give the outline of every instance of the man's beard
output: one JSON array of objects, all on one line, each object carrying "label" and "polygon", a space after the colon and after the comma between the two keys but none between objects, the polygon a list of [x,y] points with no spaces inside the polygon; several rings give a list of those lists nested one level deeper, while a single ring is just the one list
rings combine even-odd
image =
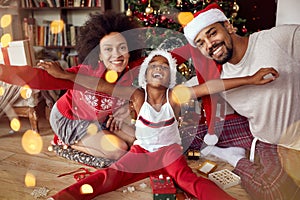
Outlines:
[{"label": "man's beard", "polygon": [[218,60],[214,59],[214,60],[217,64],[221,64],[222,65],[226,63],[231,59],[233,54],[233,49],[231,48],[230,50],[227,46],[226,48],[226,52],[222,57],[222,58]]},{"label": "man's beard", "polygon": [[[233,50],[232,46],[230,47],[226,46],[225,42],[224,41],[217,44],[214,44],[209,53],[210,57],[213,58],[214,61],[218,64],[222,64],[222,65],[226,63],[231,59],[233,54]],[[226,53],[225,51],[224,53],[220,59],[214,59],[213,56],[213,51],[217,48],[221,46],[224,45],[226,49]],[[232,40],[231,43],[232,45]]]}]

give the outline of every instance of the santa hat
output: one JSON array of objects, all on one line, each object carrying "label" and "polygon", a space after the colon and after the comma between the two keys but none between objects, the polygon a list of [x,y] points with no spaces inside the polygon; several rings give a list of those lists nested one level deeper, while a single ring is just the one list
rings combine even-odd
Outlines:
[{"label": "santa hat", "polygon": [[213,24],[217,22],[221,22],[226,21],[228,20],[224,13],[222,12],[220,7],[215,3],[211,3],[213,4],[208,5],[205,9],[201,10],[194,14],[194,19],[187,24],[184,28],[184,34],[189,43],[194,47],[196,47],[196,45],[194,42],[194,40],[200,31],[206,27]]},{"label": "santa hat", "polygon": [[157,49],[157,50],[150,51],[152,52],[144,59],[144,61],[141,65],[139,73],[138,80],[139,86],[145,89],[146,89],[146,83],[147,85],[146,76],[146,72],[150,62],[155,56],[162,56],[166,58],[170,67],[170,81],[169,88],[173,88],[175,86],[176,82],[176,75],[177,71],[176,66],[177,68],[177,63],[176,59],[172,57],[171,53],[161,49]]}]

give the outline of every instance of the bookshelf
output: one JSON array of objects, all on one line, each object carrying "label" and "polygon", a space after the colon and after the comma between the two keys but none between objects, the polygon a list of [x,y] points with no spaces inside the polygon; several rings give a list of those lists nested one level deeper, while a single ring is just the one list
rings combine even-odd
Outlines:
[{"label": "bookshelf", "polygon": [[77,64],[70,61],[68,59],[76,60],[76,52],[74,48],[76,44],[76,36],[79,29],[88,18],[90,13],[103,12],[106,10],[111,9],[111,1],[107,0],[20,0],[20,12],[24,38],[29,38],[33,46],[38,46],[43,48],[55,50],[60,58],[68,61],[71,66]]},{"label": "bookshelf", "polygon": [[9,34],[11,38],[11,40],[17,40],[22,39],[22,34],[21,23],[19,15],[19,7],[18,0],[10,0],[12,1],[4,0],[0,0],[0,17],[1,21],[0,32],[0,37],[1,39],[3,35]]}]

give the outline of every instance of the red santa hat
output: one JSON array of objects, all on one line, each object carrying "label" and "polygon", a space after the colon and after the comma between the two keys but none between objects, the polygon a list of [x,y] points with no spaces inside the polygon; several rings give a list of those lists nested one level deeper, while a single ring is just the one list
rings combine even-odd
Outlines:
[{"label": "red santa hat", "polygon": [[194,47],[196,47],[196,45],[194,42],[194,40],[200,31],[206,27],[213,24],[217,22],[221,22],[229,20],[227,18],[221,9],[216,3],[213,3],[209,5],[206,8],[201,10],[194,14],[194,19],[187,24],[184,28],[184,34],[189,43]]}]

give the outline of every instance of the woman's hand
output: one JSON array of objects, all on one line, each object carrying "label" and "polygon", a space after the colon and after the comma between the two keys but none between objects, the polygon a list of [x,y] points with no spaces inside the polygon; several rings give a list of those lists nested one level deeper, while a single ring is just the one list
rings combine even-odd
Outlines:
[{"label": "woman's hand", "polygon": [[65,78],[66,72],[61,66],[59,62],[51,61],[47,61],[43,62],[40,62],[36,65],[39,67],[43,68],[45,70],[51,75],[56,78],[62,78],[63,80],[64,76]]},{"label": "woman's hand", "polygon": [[108,121],[107,119],[106,127],[109,128],[110,131],[115,131],[120,130],[125,119],[130,115],[130,111],[129,106],[128,104],[125,104],[113,113],[113,115],[110,115]]},{"label": "woman's hand", "polygon": [[279,73],[273,68],[269,67],[271,68],[262,68],[258,70],[255,74],[249,77],[249,80],[250,84],[259,85],[265,84],[273,81],[277,78],[279,77]]}]

